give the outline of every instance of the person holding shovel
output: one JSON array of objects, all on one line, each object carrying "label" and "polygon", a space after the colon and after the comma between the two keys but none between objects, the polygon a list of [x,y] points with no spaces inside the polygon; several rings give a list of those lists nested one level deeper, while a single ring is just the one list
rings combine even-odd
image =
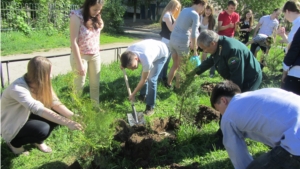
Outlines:
[{"label": "person holding shovel", "polygon": [[163,42],[151,39],[148,39],[134,44],[128,47],[128,48],[121,56],[121,66],[120,64],[121,69],[125,68],[133,70],[137,69],[139,64],[143,65],[142,66],[142,71],[141,78],[139,82],[132,93],[129,97],[129,100],[134,100],[136,94],[140,91],[140,95],[139,96],[140,100],[146,100],[146,108],[144,113],[149,116],[154,114],[154,109],[156,97],[157,89],[157,80],[160,73],[169,55],[168,47]]},{"label": "person holding shovel", "polygon": [[[300,96],[297,95],[291,92],[276,88],[266,88],[248,92],[242,93],[240,88],[231,81],[227,80],[216,85],[212,92],[210,100],[212,107],[219,111],[223,116],[221,123],[221,128],[224,136],[223,138],[223,142],[233,165],[237,169],[300,169],[300,103],[299,105]],[[272,149],[254,159],[247,149],[245,138],[264,143],[272,148]]]}]

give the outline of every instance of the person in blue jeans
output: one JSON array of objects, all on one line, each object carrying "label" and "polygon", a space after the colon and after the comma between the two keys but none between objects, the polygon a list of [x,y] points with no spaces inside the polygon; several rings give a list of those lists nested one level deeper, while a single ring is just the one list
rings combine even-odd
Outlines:
[{"label": "person in blue jeans", "polygon": [[145,98],[146,102],[146,109],[144,113],[149,116],[154,114],[154,109],[156,97],[157,89],[157,80],[160,73],[169,55],[168,47],[163,42],[151,39],[148,39],[134,44],[127,49],[121,56],[121,63],[120,67],[129,69],[134,70],[138,68],[139,62],[142,66],[141,78],[139,82],[132,93],[129,97],[129,100],[134,100],[136,94],[140,90],[140,94],[139,98]]}]

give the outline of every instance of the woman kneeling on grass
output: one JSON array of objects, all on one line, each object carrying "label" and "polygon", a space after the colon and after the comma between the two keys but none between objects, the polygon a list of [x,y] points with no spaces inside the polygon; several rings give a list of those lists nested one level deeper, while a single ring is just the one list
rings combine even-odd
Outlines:
[{"label": "woman kneeling on grass", "polygon": [[52,88],[51,81],[51,74],[52,66],[50,61],[46,58],[38,56],[31,59],[28,64],[27,72],[24,76],[19,78],[6,88],[3,92],[1,102],[1,133],[3,138],[14,154],[21,154],[25,151],[23,145],[31,143],[33,144],[43,152],[48,153],[52,152],[52,149],[45,144],[44,140],[48,138],[51,132],[58,124],[67,126],[70,130],[82,130],[82,125],[69,119],[75,114],[67,108],[60,102]]}]

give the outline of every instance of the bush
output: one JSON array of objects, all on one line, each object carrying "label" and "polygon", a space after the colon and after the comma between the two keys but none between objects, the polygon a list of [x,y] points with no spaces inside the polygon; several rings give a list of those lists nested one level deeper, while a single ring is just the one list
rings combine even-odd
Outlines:
[{"label": "bush", "polygon": [[126,7],[123,5],[121,0],[116,0],[112,1],[112,0],[110,1],[106,1],[106,2],[103,7],[102,12],[102,18],[104,22],[104,30],[102,31],[109,33],[123,33],[123,29],[120,27],[122,26],[124,22],[123,20],[123,16],[126,10]]}]

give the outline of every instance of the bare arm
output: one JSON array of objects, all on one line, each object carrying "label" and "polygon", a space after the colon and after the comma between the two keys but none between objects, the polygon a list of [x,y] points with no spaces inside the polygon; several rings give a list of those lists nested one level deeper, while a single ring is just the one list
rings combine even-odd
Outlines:
[{"label": "bare arm", "polygon": [[80,27],[80,20],[76,15],[72,15],[70,19],[70,39],[72,54],[73,52],[75,59],[76,64],[77,62],[77,70],[79,75],[84,76],[86,72],[84,69],[83,65],[81,61],[81,57],[79,47],[77,42],[78,40],[79,31]]},{"label": "bare arm", "polygon": [[70,119],[74,114],[73,112],[69,110],[66,106],[61,103],[56,94],[52,89],[52,93],[53,101],[51,106],[51,110],[52,109],[63,116],[68,118]]},{"label": "bare arm", "polygon": [[60,114],[58,114],[47,108],[44,108],[43,112],[41,116],[42,117],[48,120],[61,125],[67,126],[69,129],[74,130],[82,130],[83,128],[80,124],[64,117],[59,115]]},{"label": "bare arm", "polygon": [[218,31],[221,31],[229,28],[229,25],[223,26],[222,25],[223,21],[218,21]]},{"label": "bare arm", "polygon": [[258,29],[260,28],[262,24],[260,23],[258,23],[258,24],[255,28],[253,35],[254,38],[257,34]]},{"label": "bare arm", "polygon": [[245,45],[247,46],[255,42],[252,40],[248,41]]},{"label": "bare arm", "polygon": [[276,26],[273,30],[272,34],[274,39],[274,43],[276,43],[276,37],[278,28]]},{"label": "bare arm", "polygon": [[136,95],[137,92],[140,91],[146,82],[148,78],[150,71],[148,72],[142,72],[142,76],[141,79],[136,87],[132,93],[132,96]]},{"label": "bare arm", "polygon": [[173,25],[172,22],[172,21],[170,17],[167,18],[165,18],[165,22],[167,26],[170,31],[173,31],[175,25],[175,21]]}]

